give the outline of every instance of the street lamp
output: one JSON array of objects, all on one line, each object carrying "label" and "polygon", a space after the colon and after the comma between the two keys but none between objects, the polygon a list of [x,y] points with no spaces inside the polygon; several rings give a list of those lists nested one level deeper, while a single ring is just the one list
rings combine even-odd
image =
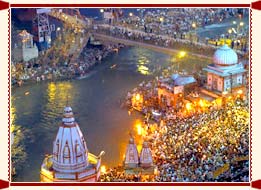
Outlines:
[{"label": "street lamp", "polygon": [[229,29],[228,32],[230,35],[232,33],[232,29]]}]

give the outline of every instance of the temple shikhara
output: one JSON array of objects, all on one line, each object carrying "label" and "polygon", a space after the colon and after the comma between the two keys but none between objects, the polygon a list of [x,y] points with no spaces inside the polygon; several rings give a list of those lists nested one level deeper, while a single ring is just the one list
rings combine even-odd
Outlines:
[{"label": "temple shikhara", "polygon": [[136,174],[146,175],[151,176],[149,175],[154,175],[155,170],[154,172],[155,167],[153,163],[153,159],[151,150],[147,141],[144,141],[141,150],[139,155],[139,153],[133,137],[131,136],[127,147],[124,161],[124,165],[125,175],[129,175]]},{"label": "temple shikhara", "polygon": [[55,139],[53,143],[53,155],[46,155],[42,165],[40,174],[41,182],[61,182],[65,181],[82,182],[93,182],[98,181],[100,175],[101,157],[102,154],[98,157],[90,153],[89,152],[84,138],[79,126],[75,121],[74,115],[72,111],[71,107],[65,107],[62,122]]}]

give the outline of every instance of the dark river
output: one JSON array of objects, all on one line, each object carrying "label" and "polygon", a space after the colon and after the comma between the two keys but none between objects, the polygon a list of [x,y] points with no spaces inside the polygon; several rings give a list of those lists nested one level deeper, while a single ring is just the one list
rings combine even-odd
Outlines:
[{"label": "dark river", "polygon": [[[84,135],[89,151],[97,155],[103,150],[106,152],[101,163],[107,167],[115,166],[122,162],[123,156],[127,144],[129,139],[129,131],[136,132],[134,123],[141,122],[141,116],[137,113],[128,116],[128,109],[120,107],[127,93],[141,82],[152,79],[157,74],[153,71],[162,69],[173,63],[173,56],[164,54],[141,48],[136,48],[135,47],[122,49],[118,54],[112,55],[106,58],[103,63],[95,67],[91,77],[79,80],[56,82],[47,82],[36,84],[29,84],[12,90],[12,108],[11,113],[12,123],[12,128],[19,128],[19,133],[15,137],[16,144],[22,147],[22,151],[25,155],[16,155],[17,162],[15,167],[17,168],[17,174],[13,181],[39,181],[39,171],[45,154],[52,154],[52,143],[58,130],[59,125],[61,121],[63,109],[66,104],[70,105],[75,113],[75,117]],[[194,68],[188,65],[203,61],[192,58],[187,58],[187,68]],[[116,67],[110,67],[116,63]],[[25,162],[21,161],[25,158]]]}]

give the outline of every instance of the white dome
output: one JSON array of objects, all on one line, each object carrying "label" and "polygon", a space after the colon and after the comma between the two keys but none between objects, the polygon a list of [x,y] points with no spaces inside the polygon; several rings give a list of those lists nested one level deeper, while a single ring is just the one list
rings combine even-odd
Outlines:
[{"label": "white dome", "polygon": [[238,57],[235,51],[226,45],[224,45],[218,49],[214,54],[213,59],[214,64],[224,66],[229,65],[233,65],[238,63]]},{"label": "white dome", "polygon": [[88,150],[82,133],[78,125],[75,121],[73,113],[71,107],[67,107],[64,109],[64,113],[61,126],[60,126],[55,140],[53,143],[53,170],[64,173],[80,172],[86,169],[88,165]]}]

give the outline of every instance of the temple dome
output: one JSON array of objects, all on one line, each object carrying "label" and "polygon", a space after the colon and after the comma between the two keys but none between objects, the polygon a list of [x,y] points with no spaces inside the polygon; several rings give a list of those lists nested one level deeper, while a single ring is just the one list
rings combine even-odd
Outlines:
[{"label": "temple dome", "polygon": [[88,164],[88,150],[82,133],[78,125],[75,121],[73,113],[71,107],[65,107],[63,116],[62,123],[59,128],[55,141],[53,143],[53,166],[54,170],[59,172],[66,173],[79,172],[83,171],[87,168]]},{"label": "temple dome", "polygon": [[228,66],[233,65],[238,63],[238,57],[235,51],[229,47],[226,44],[224,45],[215,51],[213,58],[213,60],[214,64],[222,66]]}]

